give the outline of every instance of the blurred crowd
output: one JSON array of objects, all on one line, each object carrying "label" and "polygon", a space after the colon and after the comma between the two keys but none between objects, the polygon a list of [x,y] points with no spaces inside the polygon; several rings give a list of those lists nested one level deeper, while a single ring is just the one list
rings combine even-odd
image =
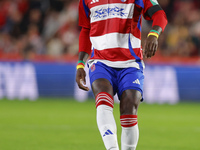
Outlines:
[{"label": "blurred crowd", "polygon": [[191,57],[200,56],[200,0],[161,0],[160,3],[165,11],[167,15],[169,22],[165,32],[163,37],[162,35],[160,48],[161,50],[163,55],[168,56],[174,56]]},{"label": "blurred crowd", "polygon": [[21,59],[30,60],[45,60],[43,59],[52,60],[63,60],[66,55],[67,59],[73,59],[73,57],[77,56],[78,48],[78,38],[80,30],[78,26],[78,6],[79,0],[1,0],[0,3],[0,54],[2,59],[12,58],[13,59],[17,59],[21,56]]},{"label": "blurred crowd", "polygon": [[[80,29],[78,26],[78,6],[79,0],[0,0],[0,59],[3,60],[11,59],[18,60],[47,60],[66,61],[76,59],[78,52],[78,40]],[[200,57],[200,0],[158,0],[161,6],[166,12],[169,22],[168,26],[162,36],[160,36],[159,49],[159,55],[162,56],[193,57]],[[145,39],[151,27],[151,23],[144,21],[142,39]]]}]

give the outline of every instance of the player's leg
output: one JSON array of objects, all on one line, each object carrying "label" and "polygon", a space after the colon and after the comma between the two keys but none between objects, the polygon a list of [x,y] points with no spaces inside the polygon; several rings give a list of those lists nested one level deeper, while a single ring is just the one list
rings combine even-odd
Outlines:
[{"label": "player's leg", "polygon": [[139,136],[139,131],[137,121],[137,112],[140,101],[142,97],[140,92],[136,90],[128,89],[130,90],[125,90],[122,94],[120,102],[120,118],[122,129],[121,142],[121,146],[122,150],[135,150],[138,142]]},{"label": "player's leg", "polygon": [[114,73],[113,69],[99,62],[94,64],[90,67],[89,73],[90,77],[90,82],[92,85],[92,89],[95,97],[96,103],[97,112],[96,116],[97,120],[97,124],[101,135],[105,146],[107,150],[119,150],[117,139],[117,132],[116,125],[113,114],[113,103],[114,105],[113,95],[114,93],[113,86],[115,82],[113,82],[114,79],[112,78]]},{"label": "player's leg", "polygon": [[113,88],[109,81],[106,79],[101,78],[96,80],[92,83],[92,89],[95,96],[97,112],[97,117],[96,115],[97,120],[97,124],[101,135],[105,146],[107,150],[119,150],[117,139],[117,130],[115,120],[113,114],[113,106],[114,102],[113,97]]},{"label": "player's leg", "polygon": [[143,71],[135,68],[126,68],[121,70],[119,76],[118,74],[119,81],[118,94],[120,98],[120,118],[122,129],[121,142],[121,146],[122,150],[135,150],[138,142],[139,137],[139,133],[137,121],[137,112],[139,104],[142,98],[143,84],[144,78]]}]

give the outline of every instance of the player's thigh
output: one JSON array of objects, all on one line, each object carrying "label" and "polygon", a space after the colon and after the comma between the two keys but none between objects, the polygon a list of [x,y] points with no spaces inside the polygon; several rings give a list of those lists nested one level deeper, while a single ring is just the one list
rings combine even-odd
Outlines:
[{"label": "player's thigh", "polygon": [[[118,77],[118,82],[119,80],[118,87],[118,94],[120,101],[122,98],[122,93],[127,93],[126,96],[127,97],[129,96],[130,98],[130,94],[127,94],[131,92],[125,92],[123,91],[130,90],[135,91],[135,90],[140,92],[140,95],[143,95],[143,88],[144,78],[143,71],[140,70],[136,68],[124,68],[121,72],[119,76]],[[130,93],[134,93],[136,92],[132,92]]]},{"label": "player's thigh", "polygon": [[120,79],[118,91],[118,94],[120,98],[120,111],[122,115],[125,114],[132,114],[136,115],[139,104],[142,99],[143,89],[144,76],[142,71],[136,68],[125,68],[119,77]]},{"label": "player's thigh", "polygon": [[140,103],[141,98],[142,98],[141,92],[137,90],[132,89],[128,89],[124,91],[123,92],[121,96],[120,105],[120,114],[122,115],[131,114],[136,115],[137,113],[138,107]]},{"label": "player's thigh", "polygon": [[102,63],[98,62],[94,64],[90,67],[89,73],[91,86],[95,97],[101,92],[106,92],[110,94],[112,96],[114,95],[113,88],[113,83],[114,85],[113,78],[114,70],[110,67],[109,67]]}]

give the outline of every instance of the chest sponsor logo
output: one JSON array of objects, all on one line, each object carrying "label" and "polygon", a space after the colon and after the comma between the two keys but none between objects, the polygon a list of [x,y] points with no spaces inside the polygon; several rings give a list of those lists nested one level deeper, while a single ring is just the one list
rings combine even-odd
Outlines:
[{"label": "chest sponsor logo", "polygon": [[98,10],[96,10],[94,15],[93,18],[95,20],[101,18],[105,18],[110,16],[112,17],[119,16],[123,17],[127,17],[128,13],[125,13],[125,9],[123,8],[119,8],[121,7],[113,6],[115,7],[102,8]]}]

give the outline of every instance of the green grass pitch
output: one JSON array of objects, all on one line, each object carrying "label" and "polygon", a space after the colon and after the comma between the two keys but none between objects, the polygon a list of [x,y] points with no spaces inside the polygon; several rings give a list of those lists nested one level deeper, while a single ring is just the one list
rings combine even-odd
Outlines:
[{"label": "green grass pitch", "polygon": [[[90,100],[84,103],[79,103],[71,99],[49,99],[40,99],[34,102],[27,101],[16,101],[0,100],[0,150],[105,150],[104,146],[97,128],[95,115],[95,108],[94,101]],[[138,118],[140,133],[140,137],[137,150],[200,150],[200,103],[182,103],[174,105],[166,105],[168,104],[160,105],[154,104],[152,105],[141,103],[138,114]],[[120,142],[120,135],[121,129],[119,119],[119,104],[115,104],[114,113],[118,128],[118,139]]]}]

